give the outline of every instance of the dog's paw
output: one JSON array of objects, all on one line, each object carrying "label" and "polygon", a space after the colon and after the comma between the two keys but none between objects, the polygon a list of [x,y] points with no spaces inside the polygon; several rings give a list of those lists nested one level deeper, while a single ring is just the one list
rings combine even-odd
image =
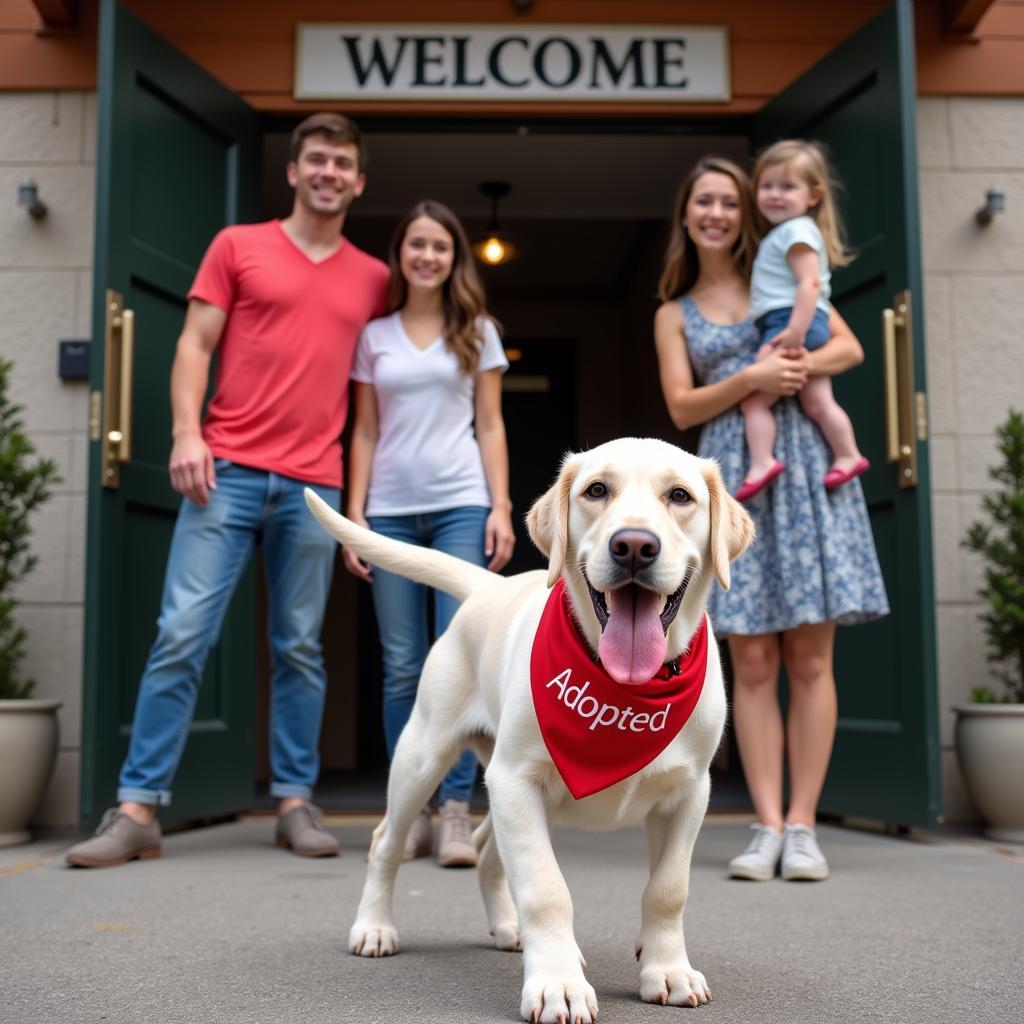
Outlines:
[{"label": "dog's paw", "polygon": [[349,936],[349,949],[351,953],[364,957],[371,958],[390,956],[396,954],[399,949],[398,932],[393,926],[387,925],[381,926],[363,925],[357,921],[351,928]]},{"label": "dog's paw", "polygon": [[491,933],[494,939],[496,948],[507,951],[522,952],[522,945],[517,923],[495,925]]},{"label": "dog's paw", "polygon": [[594,1024],[598,1017],[598,1006],[595,990],[581,975],[578,979],[568,980],[551,975],[540,975],[527,979],[523,988],[521,1007],[521,1016],[532,1024]]},{"label": "dog's paw", "polygon": [[687,964],[676,967],[649,966],[642,968],[640,976],[640,996],[643,1001],[665,1005],[694,1007],[709,1003],[713,998],[704,975]]}]

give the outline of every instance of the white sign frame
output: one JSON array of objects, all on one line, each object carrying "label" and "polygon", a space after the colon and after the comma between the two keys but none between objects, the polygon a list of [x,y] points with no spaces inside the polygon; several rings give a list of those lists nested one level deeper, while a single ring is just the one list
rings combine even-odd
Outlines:
[{"label": "white sign frame", "polygon": [[728,28],[723,25],[611,25],[408,23],[343,23],[299,22],[296,27],[294,96],[298,100],[504,102],[619,103],[725,103],[731,99]]}]

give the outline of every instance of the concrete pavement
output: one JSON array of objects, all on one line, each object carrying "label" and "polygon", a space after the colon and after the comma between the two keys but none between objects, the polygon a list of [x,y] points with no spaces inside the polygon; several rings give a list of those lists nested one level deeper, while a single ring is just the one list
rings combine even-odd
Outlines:
[{"label": "concrete pavement", "polygon": [[[347,954],[344,944],[363,880],[370,822],[329,817],[346,850],[339,860],[305,860],[272,847],[273,818],[251,818],[165,837],[163,858],[101,871],[68,870],[61,859],[68,843],[52,840],[0,852],[0,1021],[4,1024],[154,1023],[292,1024],[513,1022],[518,1019],[521,959],[491,948],[473,871],[440,870],[429,860],[405,865],[399,875],[396,908],[403,950],[396,958],[368,962]],[[716,1001],[696,1011],[657,1007],[639,1002],[633,948],[646,869],[642,832],[557,832],[556,849],[574,897],[576,933],[600,1001],[602,1024],[661,1024],[677,1020],[702,1024],[858,1022],[1017,1024],[1024,1019],[1024,848],[1002,847],[979,839],[921,836],[905,839],[828,826],[818,831],[834,873],[827,883],[745,883],[727,880],[723,866],[747,841],[747,828],[739,819],[715,817],[703,828],[695,853],[685,924],[692,962],[708,976]]]}]

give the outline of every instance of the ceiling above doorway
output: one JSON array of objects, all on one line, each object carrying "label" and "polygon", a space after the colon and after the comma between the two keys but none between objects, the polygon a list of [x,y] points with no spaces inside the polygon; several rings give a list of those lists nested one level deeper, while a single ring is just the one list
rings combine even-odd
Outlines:
[{"label": "ceiling above doorway", "polygon": [[[481,180],[498,179],[511,183],[511,192],[501,203],[502,228],[523,247],[523,258],[487,272],[489,281],[516,288],[542,287],[557,280],[560,286],[613,287],[624,262],[651,231],[651,225],[668,222],[679,181],[699,157],[713,153],[745,163],[750,149],[745,135],[555,133],[522,128],[514,132],[367,132],[365,136],[370,154],[366,190],[353,209],[347,233],[376,255],[383,255],[395,223],[418,199],[435,198],[455,209],[472,235],[485,229],[490,212],[489,201],[478,191]],[[288,133],[268,133],[264,140],[264,209],[268,215],[285,216],[292,202],[283,171],[288,158]]]}]

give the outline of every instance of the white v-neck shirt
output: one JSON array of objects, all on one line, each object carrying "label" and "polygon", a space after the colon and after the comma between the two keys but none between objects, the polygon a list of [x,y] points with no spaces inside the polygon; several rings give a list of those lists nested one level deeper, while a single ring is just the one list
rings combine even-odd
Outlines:
[{"label": "white v-neck shirt", "polygon": [[[365,515],[407,515],[464,507],[491,507],[491,500],[478,444],[473,429],[475,409],[475,378],[459,372],[458,361],[440,336],[423,350],[416,347],[405,330],[398,312],[369,322],[360,335],[351,378],[374,387],[378,409],[379,435],[372,463]],[[482,323],[483,340],[477,372],[509,368],[498,333],[490,319]]]}]

